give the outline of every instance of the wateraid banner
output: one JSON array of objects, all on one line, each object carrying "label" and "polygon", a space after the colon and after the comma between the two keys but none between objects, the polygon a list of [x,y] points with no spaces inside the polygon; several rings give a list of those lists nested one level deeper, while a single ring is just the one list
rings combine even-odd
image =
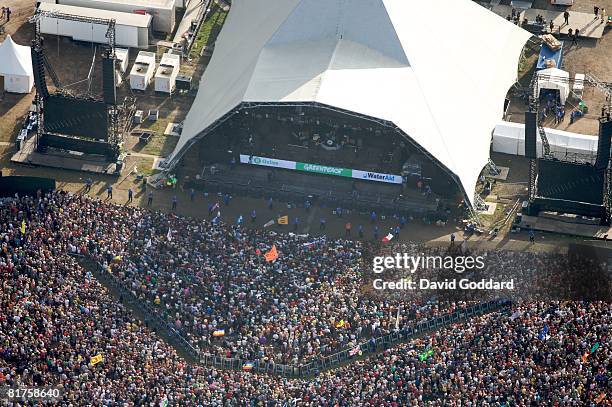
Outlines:
[{"label": "wateraid banner", "polygon": [[403,180],[401,176],[397,175],[358,170],[327,166],[315,164],[297,162],[258,156],[240,155],[240,163],[293,170],[326,175],[338,176],[368,181],[372,181],[397,184],[401,184]]}]

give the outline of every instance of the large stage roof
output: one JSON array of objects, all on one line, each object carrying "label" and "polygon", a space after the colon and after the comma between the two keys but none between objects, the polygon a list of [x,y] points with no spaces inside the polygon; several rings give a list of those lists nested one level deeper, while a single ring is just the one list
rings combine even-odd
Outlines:
[{"label": "large stage roof", "polygon": [[532,35],[470,0],[430,0],[417,3],[403,0],[268,0],[264,3],[247,0],[235,0],[215,47],[212,59],[203,76],[195,102],[186,119],[181,137],[167,164],[171,168],[191,144],[211,125],[243,102],[315,102],[392,122],[452,173],[471,201],[478,176],[488,159],[492,130],[502,117],[504,98],[517,77],[518,62],[523,46]]}]

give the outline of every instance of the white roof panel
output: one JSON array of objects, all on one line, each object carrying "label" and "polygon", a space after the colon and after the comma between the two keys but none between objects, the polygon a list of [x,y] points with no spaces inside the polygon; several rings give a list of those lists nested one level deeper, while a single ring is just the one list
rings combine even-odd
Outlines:
[{"label": "white roof panel", "polygon": [[47,3],[40,3],[38,9],[42,11],[51,12],[55,12],[93,18],[108,19],[115,19],[117,25],[136,27],[142,27],[146,28],[150,26],[152,18],[152,16],[148,14],[129,13],[82,7],[67,5]]},{"label": "white roof panel", "polygon": [[[187,117],[179,143],[166,164],[173,165],[200,133],[242,102],[317,102],[393,122],[455,176],[468,198],[472,199],[478,176],[488,159],[492,131],[502,116],[505,95],[516,79],[518,62],[522,49],[530,34],[470,0],[432,0],[416,3],[403,0],[269,0],[264,8],[257,1],[235,0],[216,45],[212,59],[202,79],[196,99]],[[431,21],[441,13],[454,16],[453,24],[436,24]]]}]

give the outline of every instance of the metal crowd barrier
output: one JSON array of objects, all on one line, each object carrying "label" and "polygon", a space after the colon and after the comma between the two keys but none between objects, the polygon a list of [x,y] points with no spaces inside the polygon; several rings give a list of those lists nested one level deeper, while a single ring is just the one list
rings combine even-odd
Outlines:
[{"label": "metal crowd barrier", "polygon": [[372,338],[366,342],[359,344],[360,355],[350,355],[350,349],[344,349],[328,356],[318,358],[308,363],[296,366],[273,363],[260,360],[250,361],[239,358],[228,358],[198,351],[177,331],[166,323],[149,304],[139,298],[116,277],[105,270],[101,264],[85,256],[76,255],[96,265],[94,274],[101,280],[110,285],[120,292],[123,300],[141,309],[146,316],[145,323],[156,331],[163,331],[173,344],[180,347],[203,365],[228,370],[242,370],[247,362],[253,363],[252,371],[264,374],[270,374],[293,378],[314,376],[324,370],[331,369],[357,357],[363,357],[386,350],[401,342],[450,324],[509,306],[512,303],[508,300],[495,300],[479,304],[417,324],[414,328],[410,327],[402,330],[393,332],[377,338]]}]

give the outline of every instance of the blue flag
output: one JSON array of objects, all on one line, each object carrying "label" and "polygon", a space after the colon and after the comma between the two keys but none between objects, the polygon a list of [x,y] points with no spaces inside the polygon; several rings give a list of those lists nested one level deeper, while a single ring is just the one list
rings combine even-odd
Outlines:
[{"label": "blue flag", "polygon": [[549,331],[549,329],[548,325],[544,325],[544,326],[538,337],[541,341],[542,340],[545,338]]}]

